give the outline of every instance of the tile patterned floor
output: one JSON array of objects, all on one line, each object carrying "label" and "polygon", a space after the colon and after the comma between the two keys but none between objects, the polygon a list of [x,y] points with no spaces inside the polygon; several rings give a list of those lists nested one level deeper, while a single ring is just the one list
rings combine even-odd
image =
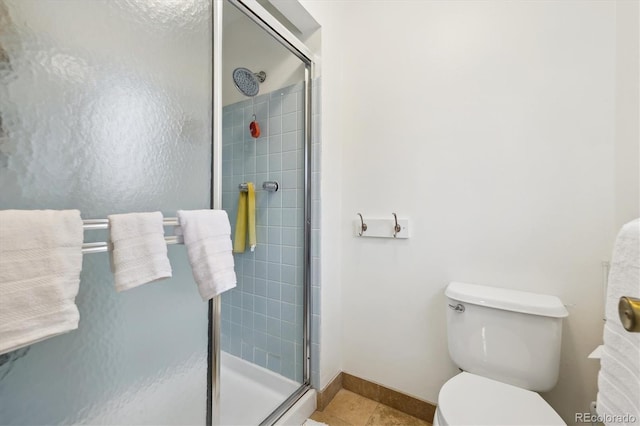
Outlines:
[{"label": "tile patterned floor", "polygon": [[430,426],[431,424],[423,420],[417,418],[344,389],[341,389],[323,411],[316,411],[311,417],[311,419],[328,424],[330,426]]}]

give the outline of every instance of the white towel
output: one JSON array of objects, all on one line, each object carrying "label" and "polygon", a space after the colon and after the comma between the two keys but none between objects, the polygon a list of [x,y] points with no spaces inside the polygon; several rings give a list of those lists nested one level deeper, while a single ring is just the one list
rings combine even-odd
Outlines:
[{"label": "white towel", "polygon": [[227,213],[223,210],[202,210],[184,211],[177,212],[180,225],[176,229],[176,235],[183,235],[188,257],[199,292],[203,300],[207,300],[219,294],[236,286],[236,279],[230,234],[231,230]]},{"label": "white towel", "polygon": [[629,333],[622,327],[618,313],[618,304],[620,296],[640,297],[640,218],[623,226],[616,239],[611,264],[608,283],[605,314],[606,322],[603,335],[604,343],[601,360],[601,367],[598,377],[597,411],[607,425],[640,424],[640,333]]},{"label": "white towel", "polygon": [[83,228],[79,210],[58,211],[52,210],[0,210],[0,355],[78,328],[79,314],[74,299],[78,293],[82,260]]},{"label": "white towel", "polygon": [[115,278],[115,287],[118,292],[130,289],[144,284],[173,276],[169,260],[167,256],[167,248],[164,236],[163,217],[160,212],[150,212],[148,213],[134,213],[109,215],[110,238],[113,244],[112,259],[112,267]]}]

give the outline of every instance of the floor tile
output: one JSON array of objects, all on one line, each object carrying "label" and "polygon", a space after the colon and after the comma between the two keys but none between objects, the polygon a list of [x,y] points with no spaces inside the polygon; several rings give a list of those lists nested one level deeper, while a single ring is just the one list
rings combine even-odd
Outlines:
[{"label": "floor tile", "polygon": [[368,426],[425,426],[430,425],[430,423],[407,414],[395,409],[379,403],[366,424]]},{"label": "floor tile", "polygon": [[346,390],[341,389],[334,398],[328,405],[323,412],[337,417],[354,426],[362,426],[366,425],[370,417],[378,405],[378,403]]},{"label": "floor tile", "polygon": [[317,411],[311,415],[311,419],[316,421],[328,424],[330,426],[351,426],[351,424],[334,415],[329,414],[325,412]]}]

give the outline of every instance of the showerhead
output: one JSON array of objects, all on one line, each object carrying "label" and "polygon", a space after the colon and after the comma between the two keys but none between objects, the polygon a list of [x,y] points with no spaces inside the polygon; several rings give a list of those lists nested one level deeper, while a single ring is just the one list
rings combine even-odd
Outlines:
[{"label": "showerhead", "polygon": [[238,90],[246,96],[252,97],[257,95],[259,91],[259,84],[265,81],[266,77],[266,73],[262,71],[255,73],[246,68],[238,67],[233,72],[233,78],[235,86]]}]

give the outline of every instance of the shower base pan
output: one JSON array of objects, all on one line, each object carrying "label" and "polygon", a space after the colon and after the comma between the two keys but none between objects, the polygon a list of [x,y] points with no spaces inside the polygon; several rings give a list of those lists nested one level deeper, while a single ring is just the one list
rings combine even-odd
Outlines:
[{"label": "shower base pan", "polygon": [[299,388],[300,384],[266,369],[224,352],[221,352],[221,360],[220,425],[258,425],[295,391]]}]

